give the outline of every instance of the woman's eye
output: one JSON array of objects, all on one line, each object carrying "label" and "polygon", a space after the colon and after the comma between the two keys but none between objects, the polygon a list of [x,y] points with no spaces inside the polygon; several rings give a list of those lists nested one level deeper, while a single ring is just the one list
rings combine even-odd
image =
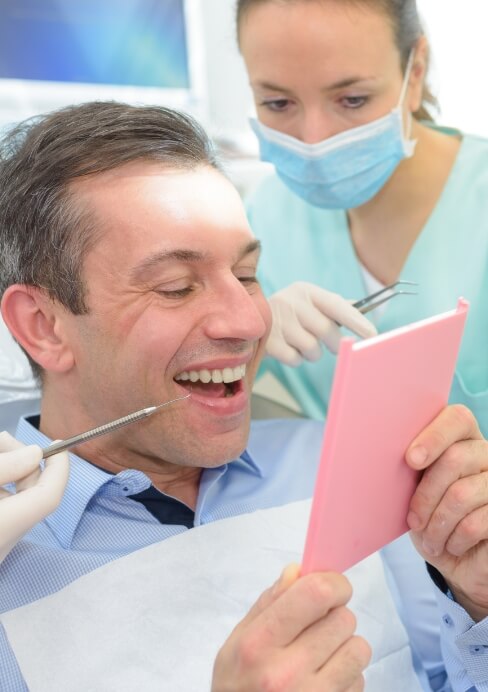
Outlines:
[{"label": "woman's eye", "polygon": [[355,109],[359,108],[366,104],[369,98],[365,96],[349,96],[342,99],[342,103],[346,108]]},{"label": "woman's eye", "polygon": [[285,110],[291,103],[289,99],[275,99],[273,100],[269,100],[263,101],[260,105],[274,112],[280,112]]}]

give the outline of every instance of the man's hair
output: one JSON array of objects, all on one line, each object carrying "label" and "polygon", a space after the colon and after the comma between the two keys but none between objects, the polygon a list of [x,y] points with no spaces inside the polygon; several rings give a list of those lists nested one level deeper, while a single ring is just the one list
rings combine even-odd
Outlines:
[{"label": "man's hair", "polygon": [[[139,107],[115,102],[92,102],[65,108],[24,122],[11,129],[0,143],[0,298],[8,286],[18,283],[44,288],[51,298],[58,301],[75,315],[87,313],[82,272],[84,256],[97,240],[98,229],[90,213],[79,203],[70,186],[75,179],[104,172],[136,160],[157,162],[170,168],[191,170],[206,165],[219,169],[213,148],[203,129],[189,116],[164,107],[150,106]],[[29,358],[35,374],[40,375],[40,367]]]}]

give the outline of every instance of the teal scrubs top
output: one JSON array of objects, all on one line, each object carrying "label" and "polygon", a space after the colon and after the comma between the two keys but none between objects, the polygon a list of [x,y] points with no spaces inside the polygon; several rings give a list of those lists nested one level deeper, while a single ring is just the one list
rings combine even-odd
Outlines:
[{"label": "teal scrubs top", "polygon": [[[378,331],[383,332],[455,308],[458,297],[462,296],[470,301],[470,308],[450,398],[450,403],[463,403],[473,411],[484,434],[488,436],[488,140],[466,134],[463,138],[456,160],[437,204],[410,252],[400,277],[418,283],[418,296],[402,296],[388,302],[377,322]],[[362,298],[367,292],[361,268],[352,244],[345,211],[325,210],[311,206],[289,191],[275,175],[263,180],[248,202],[248,214],[253,231],[263,244],[260,278],[264,293],[268,296],[296,281],[308,281],[352,299]],[[270,358],[265,359],[262,369],[271,371],[293,396],[307,416],[320,419],[326,417],[336,357],[325,350],[321,360],[292,368]],[[368,392],[364,392],[364,405],[367,410]]]}]

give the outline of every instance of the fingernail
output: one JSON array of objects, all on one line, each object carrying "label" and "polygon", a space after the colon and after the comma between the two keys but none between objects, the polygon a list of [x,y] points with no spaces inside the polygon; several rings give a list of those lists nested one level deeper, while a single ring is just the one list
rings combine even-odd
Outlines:
[{"label": "fingernail", "polygon": [[423,466],[426,460],[428,455],[427,451],[424,447],[420,446],[416,446],[410,451],[409,455],[409,459],[411,463],[415,466],[419,468]]},{"label": "fingernail", "polygon": [[274,596],[287,589],[299,576],[300,566],[294,563],[293,563],[285,567],[276,583],[273,585],[271,593]]},{"label": "fingernail", "polygon": [[415,531],[416,530],[420,529],[422,523],[418,515],[413,512],[409,512],[408,516],[407,517],[407,523],[410,528],[411,529]]}]

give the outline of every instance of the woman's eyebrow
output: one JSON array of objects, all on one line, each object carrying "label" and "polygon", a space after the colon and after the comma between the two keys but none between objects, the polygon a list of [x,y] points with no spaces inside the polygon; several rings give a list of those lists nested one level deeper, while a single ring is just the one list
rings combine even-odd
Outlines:
[{"label": "woman's eyebrow", "polygon": [[364,82],[369,82],[376,81],[374,77],[355,76],[340,80],[325,87],[325,90],[334,90],[343,88]]},{"label": "woman's eyebrow", "polygon": [[[323,87],[322,91],[336,90],[364,82],[373,82],[377,80],[371,76],[351,76],[330,84]],[[258,81],[250,85],[254,88],[278,92],[282,94],[291,94],[294,93],[290,90],[275,84],[268,82],[260,82]]]}]

